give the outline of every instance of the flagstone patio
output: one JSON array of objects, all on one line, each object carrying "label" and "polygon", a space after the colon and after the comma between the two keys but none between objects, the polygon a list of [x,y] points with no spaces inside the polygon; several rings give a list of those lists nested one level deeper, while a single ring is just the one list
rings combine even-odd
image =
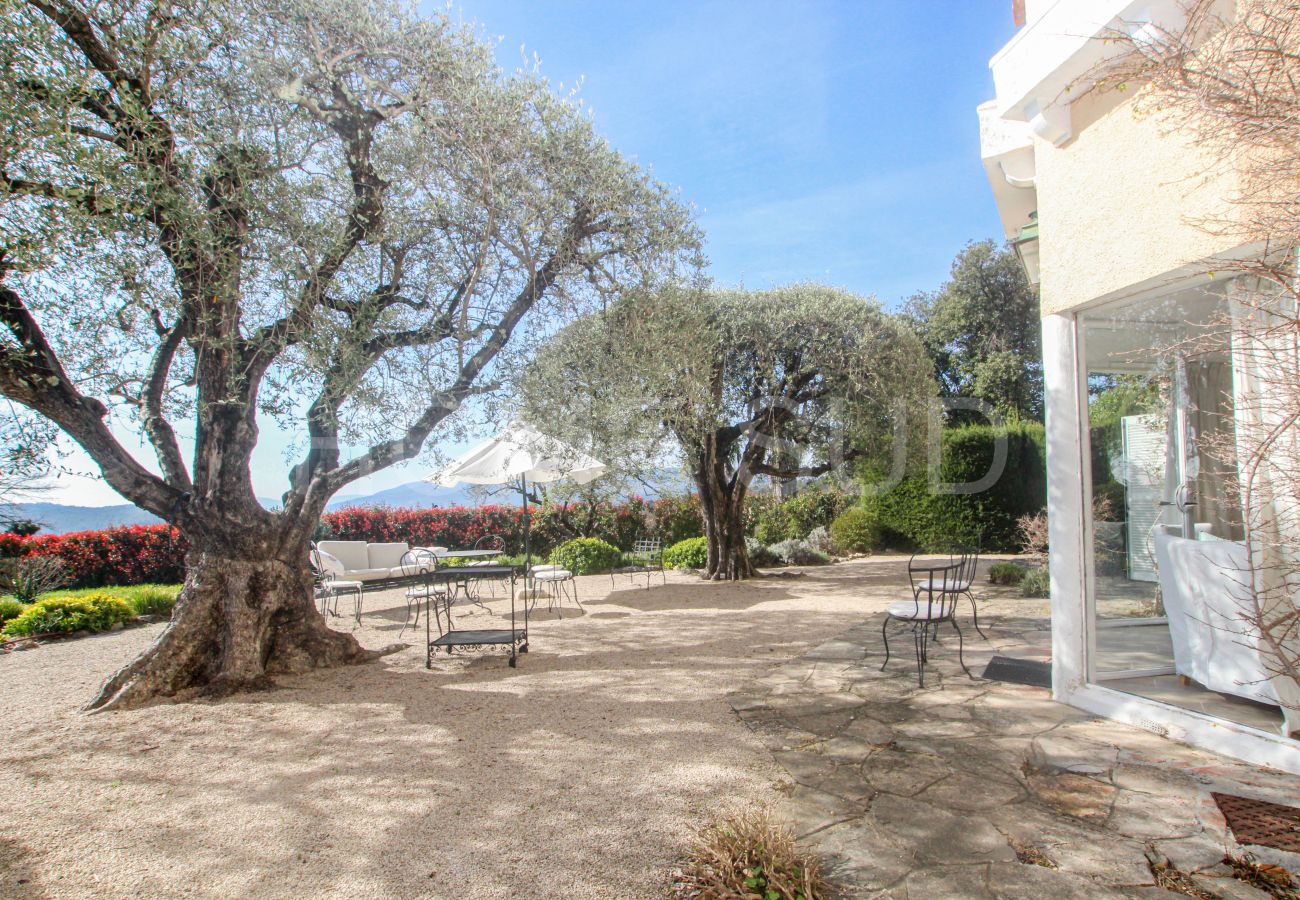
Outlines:
[{"label": "flagstone patio", "polygon": [[1222,857],[1252,852],[1258,860],[1300,871],[1300,856],[1235,843],[1210,795],[1216,790],[1291,804],[1300,796],[1300,779],[1214,756],[1139,729],[1095,717],[1051,700],[1045,689],[979,679],[992,654],[1047,659],[1050,641],[1043,619],[992,618],[984,625],[990,640],[967,637],[965,659],[975,678],[968,678],[957,665],[955,635],[943,633],[927,667],[925,688],[918,687],[911,640],[901,635],[885,672],[878,615],[793,660],[730,698],[732,707],[768,747],[793,781],[781,812],[793,822],[798,836],[828,858],[832,875],[848,896],[1056,898],[1164,895],[1152,867],[1171,863],[1207,895],[1230,898],[1265,897],[1269,894],[1233,877]]}]

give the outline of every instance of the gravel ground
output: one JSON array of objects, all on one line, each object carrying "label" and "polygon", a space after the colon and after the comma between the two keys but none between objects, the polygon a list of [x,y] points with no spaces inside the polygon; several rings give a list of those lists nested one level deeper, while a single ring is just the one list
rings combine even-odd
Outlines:
[{"label": "gravel ground", "polygon": [[[882,608],[905,580],[905,560],[885,557],[737,584],[708,584],[675,572],[649,590],[601,575],[578,579],[585,615],[566,607],[563,620],[538,608],[529,652],[512,671],[502,655],[439,657],[430,672],[409,629],[410,648],[369,665],[284,679],[276,690],[227,699],[94,715],[79,712],[104,676],[145,648],[163,626],[141,627],[0,656],[0,722],[0,897],[260,897],[631,898],[663,896],[668,874],[695,828],[729,808],[776,800],[783,773],[727,706],[726,694]],[[357,638],[377,648],[397,640],[405,609],[400,591],[368,595]],[[491,627],[509,607],[498,599],[490,616],[469,607],[457,627]]]}]

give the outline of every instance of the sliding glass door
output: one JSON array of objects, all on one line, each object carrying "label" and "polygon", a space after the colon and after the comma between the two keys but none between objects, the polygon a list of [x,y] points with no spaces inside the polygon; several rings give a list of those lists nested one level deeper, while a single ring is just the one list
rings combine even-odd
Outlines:
[{"label": "sliding glass door", "polygon": [[1237,425],[1243,400],[1240,355],[1233,352],[1230,285],[1191,288],[1093,309],[1078,316],[1079,353],[1086,383],[1083,417],[1089,465],[1083,478],[1091,549],[1086,565],[1090,635],[1089,680],[1112,688],[1261,727],[1276,729],[1281,715],[1257,686],[1265,669],[1242,620],[1251,596],[1238,483]]}]

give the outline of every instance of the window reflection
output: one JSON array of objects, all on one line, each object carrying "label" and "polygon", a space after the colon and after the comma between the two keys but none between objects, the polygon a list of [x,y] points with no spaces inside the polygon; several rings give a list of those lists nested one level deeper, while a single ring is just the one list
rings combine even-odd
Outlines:
[{"label": "window reflection", "polygon": [[1282,717],[1260,686],[1263,664],[1241,635],[1240,608],[1250,580],[1245,576],[1242,504],[1236,490],[1236,435],[1242,358],[1232,350],[1230,284],[1211,290],[1199,288],[1089,311],[1078,318],[1081,358],[1086,368],[1086,421],[1090,455],[1090,530],[1092,541],[1088,585],[1092,627],[1091,680],[1114,688],[1275,731]]}]

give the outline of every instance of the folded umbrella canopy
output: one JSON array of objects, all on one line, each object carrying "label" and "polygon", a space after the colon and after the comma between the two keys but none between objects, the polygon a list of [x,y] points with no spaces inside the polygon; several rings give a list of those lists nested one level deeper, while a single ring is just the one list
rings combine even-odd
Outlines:
[{"label": "folded umbrella canopy", "polygon": [[522,494],[526,557],[531,561],[530,526],[527,493],[528,482],[543,483],[566,479],[582,485],[591,481],[608,470],[605,465],[592,457],[520,423],[513,423],[495,437],[475,447],[425,479],[445,487],[452,487],[459,483],[482,484],[502,484],[518,482]]}]

